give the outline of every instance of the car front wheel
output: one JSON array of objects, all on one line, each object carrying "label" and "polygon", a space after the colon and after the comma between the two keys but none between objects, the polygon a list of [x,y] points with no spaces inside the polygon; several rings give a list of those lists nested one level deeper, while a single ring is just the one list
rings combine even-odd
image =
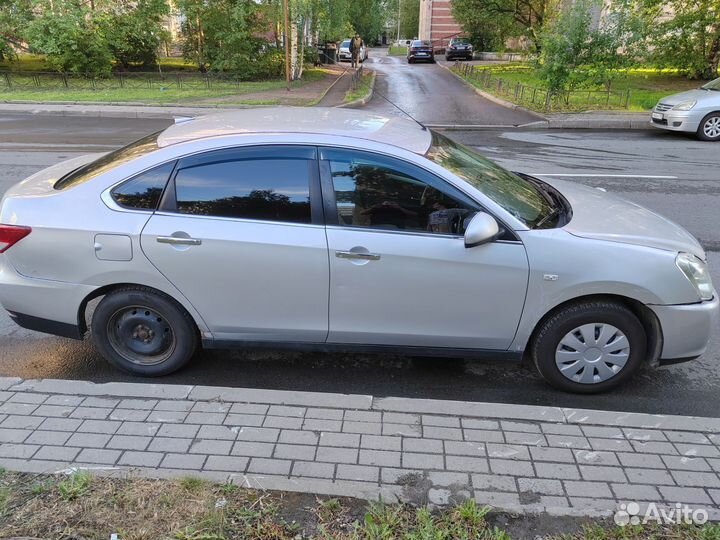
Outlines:
[{"label": "car front wheel", "polygon": [[643,325],[632,311],[620,304],[606,301],[590,301],[570,305],[561,309],[541,323],[531,344],[533,360],[538,370],[548,383],[561,390],[577,393],[595,393],[609,390],[628,380],[644,361],[646,354],[646,337]]},{"label": "car front wheel", "polygon": [[697,133],[698,139],[709,141],[720,141],[720,112],[709,113],[706,117],[704,117],[699,126]]},{"label": "car front wheel", "polygon": [[152,290],[140,287],[129,287],[112,292],[105,296],[95,309],[92,319],[92,334],[95,345],[104,358],[121,370],[140,376],[162,376],[173,372],[184,366],[192,357],[197,349],[198,339],[194,322],[188,314],[170,298]]}]

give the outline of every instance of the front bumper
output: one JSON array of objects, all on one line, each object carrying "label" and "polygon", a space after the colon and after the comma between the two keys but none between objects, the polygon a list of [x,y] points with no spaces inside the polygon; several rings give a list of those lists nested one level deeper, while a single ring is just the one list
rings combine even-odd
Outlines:
[{"label": "front bumper", "polygon": [[716,292],[713,300],[692,304],[663,306],[657,305],[648,306],[656,315],[660,323],[663,336],[663,345],[659,363],[674,363],[695,358],[703,354],[707,347],[713,329],[717,326],[720,319],[720,300]]},{"label": "front bumper", "polygon": [[696,132],[703,117],[702,113],[692,111],[671,111],[661,112],[663,119],[652,118],[652,114],[658,114],[655,110],[651,114],[650,122],[652,126],[662,129],[674,131],[695,133]]}]

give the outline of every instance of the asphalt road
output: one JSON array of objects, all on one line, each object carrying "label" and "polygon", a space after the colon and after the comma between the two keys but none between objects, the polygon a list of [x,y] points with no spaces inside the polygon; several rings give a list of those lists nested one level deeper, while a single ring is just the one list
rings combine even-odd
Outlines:
[{"label": "asphalt road", "polygon": [[[709,352],[699,361],[641,373],[634,381],[612,393],[596,396],[576,396],[551,390],[530,368],[493,362],[456,359],[426,359],[395,356],[294,353],[270,351],[205,351],[183,371],[159,380],[166,383],[195,384],[354,393],[512,403],[538,404],[658,413],[720,416],[718,400],[720,348],[720,332],[715,333]],[[601,186],[655,209],[684,225],[701,238],[709,253],[715,282],[720,284],[720,232],[717,227],[720,202],[720,146],[660,132],[529,131],[511,130],[448,132],[453,138],[481,149],[488,156],[513,169],[537,174],[567,175],[570,180]],[[107,150],[167,125],[167,121],[16,116],[0,119],[0,190],[41,168],[81,153]],[[50,337],[16,328],[5,314],[0,314],[0,375],[30,378],[67,378],[97,381],[139,380],[112,369],[97,354],[90,343]]]}]

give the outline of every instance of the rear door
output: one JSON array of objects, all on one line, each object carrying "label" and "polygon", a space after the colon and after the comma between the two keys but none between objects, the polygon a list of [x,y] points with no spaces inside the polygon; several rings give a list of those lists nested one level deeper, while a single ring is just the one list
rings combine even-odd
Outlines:
[{"label": "rear door", "polygon": [[328,330],[328,289],[329,277],[327,243],[322,218],[316,148],[300,146],[266,146],[222,150],[186,157],[179,161],[158,212],[152,216],[142,234],[142,248],[149,259],[191,302],[207,323],[217,340],[325,342]]}]

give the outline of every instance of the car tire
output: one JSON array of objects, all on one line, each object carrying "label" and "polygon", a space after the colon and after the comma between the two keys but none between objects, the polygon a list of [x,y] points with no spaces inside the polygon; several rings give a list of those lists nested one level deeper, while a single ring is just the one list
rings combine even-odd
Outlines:
[{"label": "car tire", "polygon": [[626,381],[637,371],[646,358],[647,339],[643,325],[634,313],[622,304],[606,301],[589,301],[569,305],[558,310],[541,322],[531,342],[531,356],[538,371],[549,384],[560,390],[576,393],[587,394],[603,392],[614,388]]},{"label": "car tire", "polygon": [[100,301],[92,316],[91,332],[96,348],[110,364],[128,373],[148,377],[163,376],[178,370],[188,363],[195,353],[198,345],[198,332],[192,317],[169,296],[143,287],[126,287],[109,293]]},{"label": "car tire", "polygon": [[711,141],[720,141],[720,111],[707,114],[700,123],[697,132],[697,136],[700,140]]}]

